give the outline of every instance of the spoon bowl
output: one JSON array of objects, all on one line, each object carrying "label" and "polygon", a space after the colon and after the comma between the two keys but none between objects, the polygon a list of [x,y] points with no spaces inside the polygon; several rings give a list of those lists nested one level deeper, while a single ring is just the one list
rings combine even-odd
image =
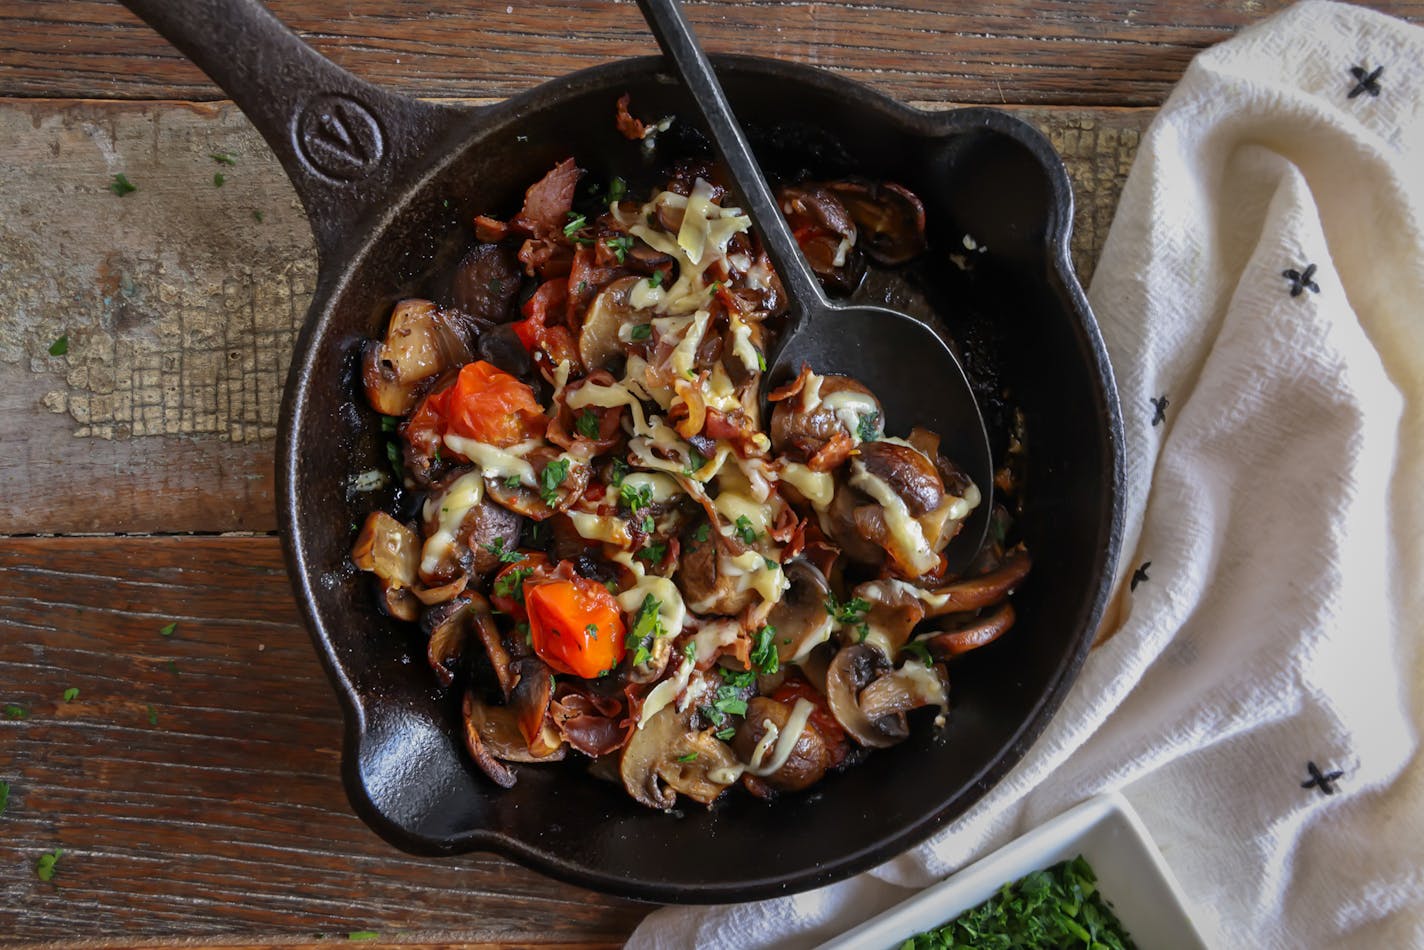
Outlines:
[{"label": "spoon bowl", "polygon": [[[944,553],[950,573],[963,571],[981,547],[992,507],[993,469],[985,422],[964,370],[944,340],[934,329],[906,314],[880,307],[832,303],[803,257],[706,56],[681,11],[680,0],[639,0],[639,5],[662,50],[675,67],[701,113],[714,146],[792,303],[787,328],[770,358],[764,395],[809,365],[815,373],[852,376],[874,393],[884,407],[888,434],[905,433],[917,425],[940,435],[943,453],[973,480],[982,497]],[[769,406],[763,405],[764,418],[770,418]]]}]

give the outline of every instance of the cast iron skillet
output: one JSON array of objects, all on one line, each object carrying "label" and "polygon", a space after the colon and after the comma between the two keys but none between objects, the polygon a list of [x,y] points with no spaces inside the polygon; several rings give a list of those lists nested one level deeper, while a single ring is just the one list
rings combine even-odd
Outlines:
[{"label": "cast iron skillet", "polygon": [[[1068,256],[1072,198],[1061,162],[1041,135],[1008,115],[982,108],[927,115],[808,66],[737,57],[718,59],[718,73],[771,174],[860,172],[905,183],[927,204],[933,247],[924,263],[868,289],[899,308],[935,309],[959,344],[1001,452],[1011,408],[1001,397],[1006,390],[1021,405],[1029,435],[1025,529],[1036,567],[1015,602],[1020,622],[1009,635],[952,667],[952,715],[940,734],[920,721],[910,740],[822,783],[813,793],[768,805],[737,793],[710,812],[696,805],[668,816],[639,807],[620,787],[587,778],[576,764],[520,768],[518,786],[505,792],[486,781],[461,749],[457,700],[438,691],[412,628],[386,619],[347,559],[355,525],[390,498],[351,493],[351,475],[384,464],[383,433],[361,397],[357,354],[364,340],[381,334],[393,302],[409,294],[440,294],[437,279],[470,241],[474,213],[512,214],[525,187],[571,152],[596,181],[619,173],[651,185],[658,165],[613,130],[614,102],[625,91],[642,115],[695,114],[657,57],[613,63],[556,80],[495,106],[450,108],[398,97],[364,83],[316,55],[254,0],[124,0],[201,67],[241,106],[281,160],[307,210],[321,259],[318,286],[290,368],[279,438],[280,515],[290,574],[320,656],[346,713],[344,780],[354,808],[381,836],[404,850],[425,855],[494,850],[558,878],[617,894],[660,901],[723,902],[770,897],[838,880],[894,856],[957,818],[1010,769],[1044,728],[1084,659],[1107,599],[1121,534],[1122,431],[1110,366]],[[659,158],[700,146],[685,120],[664,137]],[[967,251],[965,233],[990,251]]]}]

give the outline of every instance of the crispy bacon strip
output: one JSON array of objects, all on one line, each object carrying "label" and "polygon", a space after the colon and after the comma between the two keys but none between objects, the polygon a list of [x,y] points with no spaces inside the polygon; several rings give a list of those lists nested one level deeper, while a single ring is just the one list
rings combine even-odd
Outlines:
[{"label": "crispy bacon strip", "polygon": [[647,134],[647,126],[641,121],[632,116],[629,111],[629,107],[631,99],[630,95],[625,93],[617,102],[616,128],[628,139],[635,141],[645,138]]},{"label": "crispy bacon strip", "polygon": [[542,178],[526,190],[523,207],[512,223],[516,227],[536,237],[547,238],[557,234],[561,235],[571,208],[575,190],[582,173],[571,157],[557,165]]}]

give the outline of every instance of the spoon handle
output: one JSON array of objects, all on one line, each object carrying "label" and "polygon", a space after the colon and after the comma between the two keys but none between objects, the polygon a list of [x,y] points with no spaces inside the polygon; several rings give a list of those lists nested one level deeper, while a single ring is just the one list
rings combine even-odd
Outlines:
[{"label": "spoon handle", "polygon": [[672,61],[701,112],[716,149],[746,205],[749,216],[794,306],[799,303],[801,310],[829,305],[821,286],[801,254],[794,237],[780,210],[707,58],[683,14],[679,0],[638,0],[638,5],[665,55]]}]

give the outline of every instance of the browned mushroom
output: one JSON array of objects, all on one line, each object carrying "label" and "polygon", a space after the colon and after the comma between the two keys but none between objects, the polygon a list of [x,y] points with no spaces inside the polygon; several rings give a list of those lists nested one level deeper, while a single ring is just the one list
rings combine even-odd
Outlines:
[{"label": "browned mushroom", "polygon": [[960,615],[934,633],[916,639],[926,645],[933,655],[941,659],[953,657],[988,644],[1004,634],[1014,624],[1015,614],[1012,605],[1007,602],[983,615]]},{"label": "browned mushroom", "polygon": [[[486,479],[486,490],[490,498],[507,509],[536,521],[544,521],[557,512],[565,511],[575,503],[587,487],[591,476],[591,468],[586,462],[562,457],[557,449],[548,445],[540,445],[525,456],[541,486],[537,491],[520,483],[513,485],[501,479]],[[545,497],[553,499],[552,505]],[[554,477],[561,472],[562,478]],[[547,485],[547,494],[543,489]]]},{"label": "browned mushroom", "polygon": [[363,356],[363,380],[368,401],[376,411],[393,416],[404,416],[415,404],[418,384],[472,360],[474,355],[448,315],[429,300],[407,299],[396,304],[383,342],[371,341],[366,345]]},{"label": "browned mushroom", "polygon": [[484,772],[497,784],[505,788],[512,787],[516,781],[514,773],[504,762],[536,763],[561,761],[567,752],[561,744],[545,755],[534,755],[522,735],[513,708],[506,706],[493,706],[480,701],[472,692],[466,692],[463,706],[464,732],[466,748]]},{"label": "browned mushroom", "polygon": [[[813,373],[797,395],[777,401],[770,422],[770,435],[775,452],[789,461],[807,464],[817,471],[829,471],[845,460],[864,434],[879,429],[882,411],[880,402],[863,384],[851,377],[832,374],[816,378]],[[809,406],[804,386],[816,386],[815,379],[821,380]],[[837,452],[826,452],[833,442],[838,442]]]},{"label": "browned mushroom", "polygon": [[[819,730],[807,720],[783,764],[767,776],[745,776],[749,781],[755,779],[781,791],[800,791],[820,780],[828,768],[830,757],[827,746]],[[753,762],[756,750],[768,733],[767,722],[772,723],[779,735],[774,744],[779,745],[791,715],[791,709],[782,703],[764,696],[757,696],[748,701],[747,713],[732,742],[733,749],[743,762]]]},{"label": "browned mushroom", "polygon": [[471,614],[472,596],[465,595],[427,610],[421,620],[422,629],[428,634],[427,657],[428,663],[442,686],[449,687],[453,682],[468,642],[472,619]]},{"label": "browned mushroom", "polygon": [[630,300],[634,287],[645,280],[640,277],[631,276],[617,279],[602,289],[594,298],[587,310],[578,340],[579,353],[584,366],[590,370],[611,368],[626,351],[626,347],[619,337],[619,332],[625,323],[634,322],[647,323],[647,318],[641,316]]},{"label": "browned mushroom", "polygon": [[504,697],[508,700],[516,684],[516,676],[509,649],[496,624],[490,604],[481,594],[471,594],[470,614],[474,631],[484,647],[491,667]]},{"label": "browned mushroom", "polygon": [[727,540],[714,528],[709,539],[700,542],[690,535],[685,538],[675,579],[685,601],[694,612],[701,614],[736,615],[759,599],[756,589],[739,587],[736,579],[722,572],[720,564],[722,546]]},{"label": "browned mushroom", "polygon": [[797,237],[799,247],[814,271],[828,287],[845,292],[853,291],[864,275],[864,261],[853,252],[857,237],[855,224],[844,206],[834,194],[816,183],[807,182],[794,186],[785,186],[777,190],[778,203]]},{"label": "browned mushroom", "polygon": [[678,792],[703,804],[711,804],[742,772],[729,746],[718,740],[708,731],[697,731],[690,728],[672,707],[665,707],[635,729],[620,758],[620,776],[627,791],[634,799],[649,807],[665,810],[675,806]]},{"label": "browned mushroom", "polygon": [[893,266],[905,263],[917,256],[925,249],[925,210],[918,197],[900,185],[888,182],[836,181],[825,184],[825,188],[838,199],[854,222],[858,232],[858,247],[881,264]]},{"label": "browned mushroom", "polygon": [[941,666],[927,667],[916,659],[906,661],[900,668],[877,678],[862,690],[856,700],[862,713],[872,723],[880,724],[895,719],[897,731],[903,722],[905,713],[918,708],[934,705],[942,708],[947,705],[947,690]]},{"label": "browned mushroom", "polygon": [[417,570],[419,562],[419,540],[415,531],[381,511],[375,511],[368,516],[353,546],[351,557],[353,562],[359,569],[375,574],[380,592],[379,601],[388,614],[402,620],[415,621],[419,615],[419,603],[410,590],[417,582]]},{"label": "browned mushroom", "polygon": [[827,610],[826,604],[831,592],[826,580],[819,570],[807,560],[799,558],[786,563],[784,569],[789,586],[781,599],[773,608],[765,621],[775,629],[775,642],[780,660],[784,663],[802,659],[818,645],[828,640],[835,626],[834,619]]},{"label": "browned mushroom", "polygon": [[510,695],[510,705],[520,732],[525,738],[529,752],[537,758],[545,759],[562,747],[562,741],[548,721],[548,713],[552,699],[553,677],[548,667],[539,658],[524,657],[513,665],[518,679]]},{"label": "browned mushroom", "polygon": [[457,265],[453,274],[450,292],[453,305],[469,316],[492,323],[503,323],[513,315],[513,304],[519,292],[521,279],[519,263],[514,249],[502,244],[482,243],[474,246]]},{"label": "browned mushroom", "polygon": [[861,707],[859,699],[861,692],[877,679],[890,671],[890,661],[878,649],[860,644],[844,647],[838,652],[827,671],[826,696],[831,713],[846,732],[863,746],[874,748],[888,747],[901,741],[908,735],[908,725],[903,714],[887,715],[873,720]]},{"label": "browned mushroom", "polygon": [[484,498],[484,478],[478,469],[463,469],[444,477],[432,491],[423,508],[425,542],[422,548],[420,575],[424,582],[431,585],[446,584],[462,575],[468,575],[477,582],[502,565],[500,553],[515,551],[523,521],[519,515]]}]

